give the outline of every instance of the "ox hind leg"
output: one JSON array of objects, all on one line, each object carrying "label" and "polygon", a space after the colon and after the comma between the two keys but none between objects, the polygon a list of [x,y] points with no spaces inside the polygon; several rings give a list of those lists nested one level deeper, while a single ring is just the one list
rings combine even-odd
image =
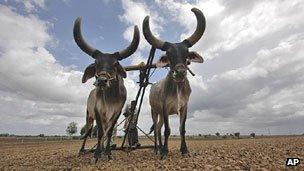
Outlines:
[{"label": "ox hind leg", "polygon": [[99,112],[98,113],[97,109],[95,109],[95,114],[97,129],[97,146],[94,154],[95,162],[95,164],[98,160],[98,158],[101,158],[102,150],[103,150],[101,146],[103,143],[101,141],[102,138],[104,133],[103,130],[102,124]]},{"label": "ox hind leg", "polygon": [[86,125],[86,132],[84,136],[80,138],[83,139],[83,142],[81,147],[79,151],[79,154],[84,154],[85,152],[85,148],[84,150],[86,142],[86,141],[88,137],[89,136],[90,136],[92,132],[94,119],[89,117],[88,111],[87,110]]},{"label": "ox hind leg", "polygon": [[105,153],[108,157],[108,159],[112,159],[111,154],[111,136],[112,138],[114,128],[120,115],[119,113],[118,117],[117,115],[115,119],[114,117],[114,120],[111,126],[108,130],[107,133],[107,137],[106,146]]},{"label": "ox hind leg", "polygon": [[161,158],[162,160],[167,158],[168,152],[168,139],[170,135],[171,131],[169,125],[169,117],[166,107],[165,109],[164,107],[162,116],[163,118],[165,128],[164,133],[165,138],[164,141],[164,145],[162,147],[161,154]]},{"label": "ox hind leg", "polygon": [[180,150],[182,154],[182,155],[186,155],[188,154],[188,150],[185,139],[185,132],[186,134],[185,128],[185,124],[187,116],[187,106],[186,106],[182,108],[181,107],[180,114],[180,126],[179,131],[180,129],[181,143]]},{"label": "ox hind leg", "polygon": [[158,124],[157,126],[158,122],[157,124],[158,118],[158,114],[156,113],[151,109],[152,119],[153,119],[154,135],[154,150],[155,154],[157,154],[159,149],[157,141],[158,140],[157,135],[158,137]]},{"label": "ox hind leg", "polygon": [[88,137],[91,133],[93,128],[93,124],[92,123],[92,127],[90,127],[88,131],[86,133],[81,139],[83,139],[83,142],[81,147],[79,151],[79,154],[84,154],[85,152],[85,147],[86,141]]}]

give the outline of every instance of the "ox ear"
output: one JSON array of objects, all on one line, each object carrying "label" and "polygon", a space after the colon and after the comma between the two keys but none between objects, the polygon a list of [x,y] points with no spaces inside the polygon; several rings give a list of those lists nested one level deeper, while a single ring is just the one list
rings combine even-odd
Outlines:
[{"label": "ox ear", "polygon": [[125,69],[124,69],[118,62],[116,66],[117,70],[117,73],[123,77],[124,78],[128,77],[127,76]]},{"label": "ox ear", "polygon": [[95,63],[90,64],[87,68],[86,68],[82,78],[82,83],[85,83],[88,79],[92,78],[95,74]]},{"label": "ox ear", "polygon": [[196,52],[189,52],[188,57],[189,61],[192,62],[199,63],[203,63],[204,61],[204,59]]},{"label": "ox ear", "polygon": [[163,67],[169,64],[170,64],[170,63],[169,59],[167,55],[163,55],[163,57],[162,55],[158,61],[157,60],[156,67],[159,67],[157,68],[162,67]]}]

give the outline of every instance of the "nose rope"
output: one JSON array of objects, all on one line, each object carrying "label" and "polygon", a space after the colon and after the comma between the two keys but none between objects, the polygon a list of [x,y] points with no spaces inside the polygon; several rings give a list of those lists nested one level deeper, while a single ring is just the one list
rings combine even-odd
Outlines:
[{"label": "nose rope", "polygon": [[190,70],[190,69],[187,65],[187,69],[192,76],[195,76],[195,72],[194,74],[192,70]]},{"label": "nose rope", "polygon": [[101,76],[105,76],[108,80],[109,81],[116,79],[115,78],[111,76],[108,72],[103,71],[95,75],[97,77]]},{"label": "nose rope", "polygon": [[195,76],[195,74],[189,67],[182,64],[181,65],[177,64],[179,65],[175,66],[175,68],[176,69],[172,70],[176,72],[178,67],[185,67],[185,69],[187,69],[192,76]]}]

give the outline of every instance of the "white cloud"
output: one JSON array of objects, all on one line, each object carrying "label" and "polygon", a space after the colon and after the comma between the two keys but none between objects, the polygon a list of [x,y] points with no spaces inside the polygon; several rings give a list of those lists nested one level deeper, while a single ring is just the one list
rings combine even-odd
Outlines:
[{"label": "white cloud", "polygon": [[[194,47],[194,49],[203,54],[205,58],[210,59],[218,56],[218,52],[222,50],[226,51],[235,49],[241,45],[254,41],[266,35],[269,35],[283,29],[296,28],[303,26],[302,17],[304,15],[303,11],[304,3],[300,0],[296,0],[291,2],[287,1],[271,0],[273,1],[261,1],[241,3],[244,7],[244,9],[238,9],[239,2],[226,2],[221,0],[199,1],[195,1],[195,3],[188,3],[169,0],[171,1],[163,1],[157,0],[158,5],[162,8],[168,10],[171,17],[180,24],[186,28],[186,34],[181,34],[181,40],[192,34],[196,25],[196,21],[195,17],[191,11],[191,8],[196,7],[202,10],[206,17],[207,25],[205,33],[201,41],[198,42]],[[251,5],[251,8],[247,9],[245,5]]]},{"label": "white cloud", "polygon": [[[67,122],[72,120],[83,121],[85,117],[85,105],[86,97],[92,87],[87,86],[91,84],[81,84],[81,79],[82,73],[78,71],[72,70],[68,67],[63,66],[57,62],[55,58],[45,47],[54,39],[49,35],[47,31],[50,26],[50,24],[39,19],[34,15],[28,16],[21,16],[8,7],[0,5],[0,22],[2,26],[0,30],[0,45],[1,52],[0,57],[0,87],[1,107],[0,112],[1,120],[1,124],[13,124],[21,122],[31,124],[44,125],[48,125],[49,129],[55,125],[63,129],[58,133],[64,133],[64,128]],[[28,132],[24,130],[22,133]]]},{"label": "white cloud", "polygon": [[264,36],[264,35],[273,33],[287,27],[297,27],[302,19],[303,13],[300,7],[304,4],[299,1],[288,2],[286,1],[264,1],[256,4],[250,12],[246,15],[241,16],[238,14],[231,15],[223,19],[219,26],[221,27],[225,27],[226,33],[226,39],[223,45],[226,50],[233,49],[244,43],[249,42]]},{"label": "white cloud", "polygon": [[[240,131],[247,134],[253,131],[260,134],[268,134],[268,128],[274,133],[280,134],[299,133],[303,132],[301,125],[304,119],[302,110],[303,106],[303,67],[304,61],[303,57],[304,51],[299,47],[303,46],[303,33],[300,29],[304,24],[301,18],[304,14],[302,1],[284,2],[275,0],[269,1],[224,1],[220,0],[214,1],[175,1],[171,0],[167,1],[155,0],[161,14],[156,14],[157,17],[164,17],[168,23],[177,22],[185,28],[185,33],[181,32],[180,41],[193,33],[197,22],[190,8],[196,7],[202,10],[206,17],[207,27],[203,38],[190,50],[197,50],[206,60],[204,64],[198,64],[191,66],[197,77],[188,76],[193,90],[189,104],[189,117],[187,129],[189,134],[200,133],[214,133],[218,131],[222,133]],[[178,120],[175,116],[170,121],[177,124],[171,124],[173,133],[178,134]],[[142,19],[133,19],[132,21],[142,22]],[[161,27],[162,31],[166,32],[166,28]],[[130,9],[129,13],[134,12]]]},{"label": "white cloud", "polygon": [[[142,31],[142,23],[145,17],[148,15],[150,16],[150,25],[151,29],[157,37],[162,30],[161,22],[163,22],[163,18],[159,16],[157,12],[150,6],[148,6],[145,2],[141,1],[136,1],[122,0],[122,6],[124,13],[118,17],[127,27],[123,35],[126,40],[131,41],[133,36],[134,25],[137,25],[140,31],[140,43],[137,52],[134,53],[130,59],[131,61],[131,65],[136,65],[142,62],[146,62],[146,58],[142,55],[144,51],[148,50],[150,46],[143,36]],[[148,85],[146,91],[141,110],[141,114],[139,117],[139,125],[146,130],[150,127],[151,122],[150,115],[150,109],[148,100],[150,88]],[[136,72],[128,72],[128,79],[125,81],[128,93],[128,98],[126,103],[130,103],[130,101],[135,99],[137,92],[139,88],[138,84],[134,84],[138,81],[138,71]]]},{"label": "white cloud", "polygon": [[[198,86],[194,85],[194,91],[191,98],[191,106],[190,110],[195,110],[193,117],[190,122],[202,122],[207,124],[201,124],[201,130],[209,129],[214,130],[221,130],[224,134],[226,130],[241,130],[246,133],[248,133],[253,130],[263,134],[267,133],[266,128],[270,128],[275,133],[301,133],[303,130],[299,121],[303,121],[304,117],[303,113],[304,103],[303,99],[304,95],[304,55],[304,51],[302,47],[304,46],[304,33],[300,34],[295,34],[281,41],[276,48],[268,49],[264,49],[257,52],[256,57],[249,65],[233,70],[227,71],[219,75],[215,75],[204,83],[207,87],[203,89]],[[208,122],[217,122],[214,126]],[[228,125],[218,123],[222,122],[229,123]],[[202,83],[193,83],[199,85]]]},{"label": "white cloud", "polygon": [[12,0],[22,4],[24,8],[24,9],[27,13],[31,13],[39,11],[38,10],[38,8],[46,9],[45,2],[44,0]]},{"label": "white cloud", "polygon": [[162,20],[163,21],[162,17],[159,16],[157,12],[143,2],[138,2],[126,0],[122,0],[122,7],[124,11],[124,13],[123,14],[119,16],[120,20],[126,24],[128,26],[123,35],[126,40],[131,41],[133,36],[133,34],[134,26],[137,25],[140,31],[141,38],[139,48],[141,50],[150,46],[147,42],[142,34],[142,22],[147,15],[151,16],[150,17],[150,25],[151,29],[156,36],[157,36],[162,29],[161,24]]},{"label": "white cloud", "polygon": [[[186,29],[180,32],[180,40],[193,33],[196,23],[196,19],[190,9],[195,6],[203,11],[207,19],[207,27],[203,38],[190,50],[196,50],[206,59],[204,64],[191,65],[192,70],[196,73],[195,77],[188,76],[193,91],[189,104],[189,118],[186,125],[188,134],[201,133],[206,134],[218,132],[224,133],[241,131],[242,135],[253,131],[259,134],[268,134],[268,127],[273,134],[303,133],[304,109],[304,59],[303,55],[304,37],[302,15],[303,17],[303,3],[297,0],[293,1],[257,1],[245,0],[240,2],[235,0],[227,1],[221,0],[211,1],[192,1],[188,3],[184,1],[156,1],[157,6],[149,2],[121,0],[124,13],[118,17],[127,27],[123,37],[130,42],[133,35],[133,26],[138,25],[141,30],[143,20],[146,15],[150,15],[151,25],[154,33],[158,34],[162,32],[169,34],[164,26],[173,27],[167,23],[178,23]],[[34,15],[21,16],[12,9],[4,6],[0,6],[0,67],[0,130],[21,133],[28,132],[41,133],[41,129],[45,132],[54,134],[63,133],[67,122],[74,121],[83,124],[85,119],[85,102],[92,83],[80,84],[82,72],[71,69],[72,67],[61,65],[46,47],[55,42],[54,38],[48,34],[48,29],[52,29],[52,24],[41,20]],[[134,99],[137,92],[137,72],[128,72],[128,78],[124,80],[128,91],[128,98],[127,103]],[[148,130],[151,123],[150,108],[148,104],[148,91],[147,89],[139,124],[144,130]],[[141,32],[141,42],[139,50],[130,58],[133,65],[144,60],[143,56],[147,51],[149,47]],[[178,134],[179,117],[170,117],[170,123],[173,134]]]}]

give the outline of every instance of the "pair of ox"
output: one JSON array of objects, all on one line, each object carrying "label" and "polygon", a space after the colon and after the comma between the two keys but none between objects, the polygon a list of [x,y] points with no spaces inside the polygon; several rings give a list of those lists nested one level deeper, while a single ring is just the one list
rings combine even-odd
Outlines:
[{"label": "pair of ox", "polygon": [[[197,26],[195,32],[189,37],[183,41],[178,43],[172,43],[158,39],[151,32],[149,24],[149,15],[143,20],[143,33],[146,40],[154,47],[166,52],[157,62],[157,67],[170,66],[170,70],[165,78],[152,85],[150,92],[149,102],[150,102],[155,142],[155,152],[160,151],[161,159],[167,158],[168,152],[168,138],[170,134],[170,130],[168,116],[177,113],[180,117],[180,127],[181,143],[180,150],[183,155],[188,154],[188,151],[185,139],[185,124],[187,116],[187,107],[191,90],[187,76],[187,65],[192,62],[203,63],[203,58],[197,53],[189,50],[202,36],[205,30],[206,21],[202,12],[194,7],[191,11],[195,14],[197,21]],[[74,38],[80,49],[90,56],[95,59],[95,62],[88,66],[85,70],[82,80],[83,84],[89,79],[95,76],[96,80],[94,84],[97,87],[91,91],[87,101],[87,108],[86,125],[87,129],[80,152],[84,149],[85,142],[92,129],[94,120],[96,120],[98,131],[97,137],[98,141],[94,156],[97,160],[103,153],[110,158],[111,154],[110,141],[115,123],[117,122],[125,102],[127,93],[124,85],[123,78],[126,78],[126,72],[119,62],[133,54],[136,50],[138,46],[140,37],[137,26],[134,27],[134,33],[132,42],[127,48],[121,51],[113,53],[104,53],[90,46],[84,39],[81,33],[81,17],[74,22]],[[165,129],[164,132],[164,143],[161,139],[161,128],[164,124]],[[104,142],[100,139],[106,139],[106,145],[104,148]]]}]

